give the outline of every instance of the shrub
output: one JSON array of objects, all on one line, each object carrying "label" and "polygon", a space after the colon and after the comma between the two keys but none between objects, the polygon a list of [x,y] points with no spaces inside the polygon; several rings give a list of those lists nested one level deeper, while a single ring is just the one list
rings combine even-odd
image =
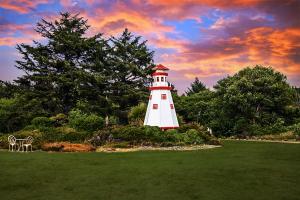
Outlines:
[{"label": "shrub", "polygon": [[34,118],[31,122],[31,124],[36,128],[46,127],[50,127],[54,125],[54,124],[53,120],[50,119],[46,117],[38,117]]},{"label": "shrub", "polygon": [[76,130],[72,128],[67,126],[62,126],[64,127],[60,127],[56,128],[56,130],[60,135],[60,141],[77,142],[81,142],[85,141],[85,140],[89,135],[89,133],[82,131],[76,131]]},{"label": "shrub", "polygon": [[62,135],[56,128],[52,127],[40,127],[39,130],[40,131],[42,132],[42,140],[45,142],[50,142],[61,141],[62,139]]},{"label": "shrub", "polygon": [[215,137],[209,133],[205,127],[198,124],[192,123],[194,124],[185,124],[179,127],[178,130],[181,133],[186,133],[188,130],[193,129],[197,130],[197,131],[199,135],[205,142],[209,141]]},{"label": "shrub", "polygon": [[292,125],[290,129],[297,135],[300,136],[300,123],[299,123]]},{"label": "shrub", "polygon": [[109,125],[115,125],[119,124],[119,118],[116,116],[109,116]]},{"label": "shrub", "polygon": [[85,119],[82,127],[82,130],[85,130],[91,132],[95,131],[99,129],[103,128],[104,122],[103,118],[94,114],[90,114],[92,115],[88,115]]},{"label": "shrub", "polygon": [[189,129],[191,130],[187,130],[185,133],[186,138],[185,136],[184,139],[185,137],[185,141],[183,141],[187,144],[203,144],[204,142],[204,140],[196,129]]},{"label": "shrub", "polygon": [[[203,130],[204,128],[200,126],[196,125],[194,129],[189,126],[183,127],[183,129],[170,129],[166,131],[162,131],[159,127],[146,126],[140,127],[130,125],[126,126],[118,126],[97,131],[94,136],[88,141],[95,146],[103,145],[112,142],[117,143],[124,142],[128,142],[132,145],[138,144],[147,145],[152,145],[169,146],[189,144],[201,144],[209,141],[215,138],[208,135],[206,131]],[[186,130],[184,133],[180,132],[180,130]],[[113,139],[112,141],[109,139]]]},{"label": "shrub", "polygon": [[67,124],[68,120],[67,116],[65,114],[61,113],[60,113],[55,116],[50,117],[50,119],[55,123],[53,124],[57,127],[62,126]]},{"label": "shrub", "polygon": [[146,139],[144,132],[142,128],[143,127],[127,126],[121,126],[123,127],[119,127],[112,130],[112,134],[114,138],[116,138],[127,141],[134,142],[132,143],[140,142]]},{"label": "shrub", "polygon": [[159,127],[153,126],[144,126],[143,128],[145,137],[148,139],[146,142],[151,142],[158,143],[163,141],[163,133]]},{"label": "shrub", "polygon": [[128,115],[128,120],[129,118],[130,123],[138,125],[142,125],[143,123],[143,122],[146,112],[147,107],[145,103],[141,103],[136,106],[132,107]]},{"label": "shrub", "polygon": [[69,113],[69,125],[77,130],[92,132],[100,129],[103,128],[104,124],[104,122],[103,118],[94,114],[90,114],[90,115],[83,113],[79,110],[74,110]]}]

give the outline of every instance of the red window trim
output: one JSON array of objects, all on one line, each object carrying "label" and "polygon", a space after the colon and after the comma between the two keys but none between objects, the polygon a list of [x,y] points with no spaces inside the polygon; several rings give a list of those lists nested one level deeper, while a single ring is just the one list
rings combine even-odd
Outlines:
[{"label": "red window trim", "polygon": [[161,94],[161,99],[166,100],[167,99],[167,95],[165,94]]},{"label": "red window trim", "polygon": [[158,109],[158,104],[153,104],[153,109]]},{"label": "red window trim", "polygon": [[174,104],[170,104],[170,108],[173,109],[174,109]]}]

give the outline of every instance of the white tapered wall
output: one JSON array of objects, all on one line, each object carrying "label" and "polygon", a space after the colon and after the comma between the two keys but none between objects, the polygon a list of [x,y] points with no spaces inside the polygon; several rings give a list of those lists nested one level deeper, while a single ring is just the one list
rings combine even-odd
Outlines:
[{"label": "white tapered wall", "polygon": [[[147,110],[144,122],[144,125],[155,126],[157,126],[163,128],[170,128],[174,127],[174,128],[179,126],[177,118],[174,104],[172,98],[170,90],[152,90],[150,96],[151,94],[151,98],[148,103]],[[153,104],[157,104],[158,105],[158,109],[153,109]],[[166,99],[162,99],[162,94],[166,94]],[[171,104],[173,104],[173,109],[171,109]]]}]

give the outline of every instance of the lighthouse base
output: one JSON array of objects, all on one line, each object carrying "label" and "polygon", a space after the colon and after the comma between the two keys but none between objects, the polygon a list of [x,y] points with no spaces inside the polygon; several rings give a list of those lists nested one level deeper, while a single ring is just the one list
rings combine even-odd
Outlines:
[{"label": "lighthouse base", "polygon": [[152,90],[150,96],[147,108],[146,117],[145,115],[144,125],[152,126],[156,126],[164,130],[178,128],[179,126],[173,101],[172,96],[170,90],[166,89],[161,90],[161,89],[157,90]]}]

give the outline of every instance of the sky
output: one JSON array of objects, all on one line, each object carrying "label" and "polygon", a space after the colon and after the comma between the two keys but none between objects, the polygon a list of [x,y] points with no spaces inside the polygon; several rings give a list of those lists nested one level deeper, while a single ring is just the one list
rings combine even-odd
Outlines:
[{"label": "sky", "polygon": [[0,0],[0,80],[11,81],[24,74],[14,66],[15,60],[22,59],[14,47],[21,43],[32,44],[32,40],[38,41],[42,39],[33,29],[41,19],[52,20],[57,18],[59,12],[65,12],[78,13],[87,20],[91,27],[88,34],[103,33],[105,37],[120,34],[125,28],[147,40],[148,47],[155,52],[154,60],[156,64],[160,63],[170,68],[169,79],[182,94],[197,76],[207,87],[211,88],[221,79],[237,72],[245,67],[258,65],[270,66],[286,75],[290,84],[294,86],[300,86],[300,0],[123,0]]}]

